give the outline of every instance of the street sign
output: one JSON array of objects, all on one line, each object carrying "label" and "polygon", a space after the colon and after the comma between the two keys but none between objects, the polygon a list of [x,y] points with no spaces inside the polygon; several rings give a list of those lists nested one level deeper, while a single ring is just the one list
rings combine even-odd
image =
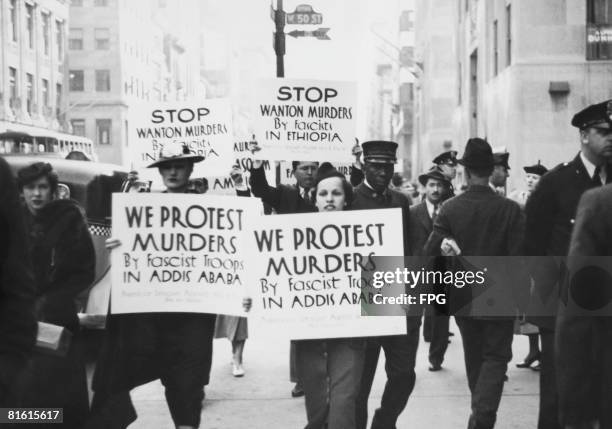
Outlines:
[{"label": "street sign", "polygon": [[323,18],[322,14],[314,11],[310,5],[303,4],[297,6],[294,12],[286,14],[286,23],[289,25],[318,25],[322,24]]},{"label": "street sign", "polygon": [[331,40],[327,33],[331,28],[320,28],[313,31],[293,30],[287,34],[295,38],[302,37],[315,37],[320,40]]}]

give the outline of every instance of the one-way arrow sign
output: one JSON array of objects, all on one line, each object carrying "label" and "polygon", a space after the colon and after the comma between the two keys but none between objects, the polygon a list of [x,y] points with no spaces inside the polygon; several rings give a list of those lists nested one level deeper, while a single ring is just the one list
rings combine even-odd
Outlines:
[{"label": "one-way arrow sign", "polygon": [[293,30],[287,34],[295,38],[302,37],[315,37],[320,40],[331,40],[327,33],[331,28],[320,28],[313,31]]}]

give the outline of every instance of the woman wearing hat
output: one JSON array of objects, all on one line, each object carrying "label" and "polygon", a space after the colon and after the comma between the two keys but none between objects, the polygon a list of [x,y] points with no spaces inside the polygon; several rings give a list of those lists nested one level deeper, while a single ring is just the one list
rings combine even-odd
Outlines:
[{"label": "woman wearing hat", "polygon": [[525,177],[526,190],[516,190],[512,192],[509,196],[509,198],[517,202],[524,209],[526,202],[528,198],[536,187],[540,179],[544,174],[548,172],[548,169],[539,162],[535,165],[522,167],[526,174]]},{"label": "woman wearing hat", "polygon": [[[296,341],[296,361],[298,376],[303,386],[308,423],[305,429],[355,429],[356,399],[360,384],[365,354],[365,340],[361,338],[339,338],[337,339],[321,339]],[[320,166],[315,182],[315,191],[313,197],[313,202],[319,212],[349,210],[353,199],[352,188],[343,175],[327,162]]]},{"label": "woman wearing hat", "polygon": [[[529,350],[527,355],[522,362],[515,365],[519,368],[531,368],[535,370],[539,370],[541,353],[539,346],[539,334],[537,326],[525,321],[525,316],[521,315],[517,320],[514,333],[528,336],[529,342]],[[536,187],[540,178],[549,170],[538,161],[535,165],[522,167],[526,174],[525,176],[526,190],[516,190],[511,193],[509,198],[515,201],[524,209],[527,200]],[[533,365],[537,360],[538,364],[534,366]]]},{"label": "woman wearing hat", "polygon": [[[92,411],[96,420],[89,427],[124,427],[136,418],[134,410],[129,403],[129,390],[159,378],[165,387],[165,396],[176,428],[199,428],[204,392],[204,386],[208,384],[212,360],[213,338],[216,315],[193,313],[144,313],[140,314],[110,315],[107,324],[107,342],[94,378],[94,388],[96,395],[93,400]],[[204,157],[191,154],[186,145],[177,144],[164,146],[157,161],[147,167],[157,167],[166,188],[165,193],[198,193],[189,189],[189,179],[195,163],[202,161]],[[122,244],[119,239],[112,238],[107,241],[107,248],[112,249]]]}]

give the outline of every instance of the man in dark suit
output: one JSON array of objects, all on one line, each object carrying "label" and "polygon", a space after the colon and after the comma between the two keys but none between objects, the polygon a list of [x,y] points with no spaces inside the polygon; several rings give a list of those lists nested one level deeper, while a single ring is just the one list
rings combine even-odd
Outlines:
[{"label": "man in dark suit", "polygon": [[494,169],[490,179],[490,185],[498,194],[502,196],[506,196],[506,186],[510,168],[509,163],[509,153],[504,149],[494,153]]},{"label": "man in dark suit", "polygon": [[[404,409],[415,384],[415,365],[420,323],[420,317],[407,317],[407,334],[368,338],[361,387],[357,398],[356,411],[357,429],[365,429],[367,425],[367,404],[378,361],[381,347],[385,352],[387,380],[380,407],[374,413],[371,429],[394,429],[399,416]],[[409,217],[409,199],[401,193],[388,188],[394,171],[394,165],[397,160],[396,156],[397,144],[393,142],[381,141],[363,142],[364,166],[364,181],[356,187],[352,210],[391,208],[398,207],[403,209],[404,230],[408,225]],[[410,254],[406,235],[404,231],[404,254]]]},{"label": "man in dark suit", "polygon": [[[409,241],[415,254],[422,254],[424,246],[433,228],[433,222],[440,208],[442,202],[447,199],[452,191],[452,186],[450,180],[439,166],[435,165],[426,173],[419,176],[419,181],[425,190],[425,201],[411,207],[410,212],[410,224],[408,229]],[[434,305],[426,306],[423,328],[423,334],[425,341],[430,341],[429,353],[430,371],[440,371],[441,367],[448,344],[449,332],[449,316],[441,309]]]},{"label": "man in dark suit", "polygon": [[279,214],[302,213],[315,211],[314,205],[312,204],[311,195],[318,166],[318,162],[307,162],[293,161],[292,166],[293,170],[293,174],[296,179],[296,185],[280,185],[273,187],[268,184],[262,164],[262,160],[255,160],[251,170],[250,183],[251,191],[255,197],[261,198],[264,203],[269,205]]},{"label": "man in dark suit", "polygon": [[[612,410],[609,406],[612,402],[612,314],[608,313],[594,316],[587,316],[580,314],[582,310],[562,307],[559,311],[557,322],[557,337],[558,353],[556,357],[558,376],[561,422],[564,428],[612,428]],[[610,303],[612,292],[611,270],[612,242],[612,184],[588,191],[581,198],[577,211],[575,226],[570,244],[568,263],[571,274],[584,275],[589,270],[586,281],[572,282],[572,297],[578,301],[585,298],[589,302],[595,302],[603,307]]]},{"label": "man in dark suit", "polygon": [[531,267],[537,299],[548,306],[547,313],[553,314],[548,317],[531,318],[531,321],[539,326],[542,345],[540,381],[540,407],[538,429],[560,429],[554,357],[555,314],[563,278],[553,258],[567,255],[578,202],[584,192],[612,180],[612,172],[608,173],[607,165],[612,156],[612,140],[610,133],[612,126],[612,100],[590,106],[575,115],[571,124],[579,129],[581,144],[580,153],[571,161],[559,165],[543,176],[525,205],[526,225],[525,245],[526,255],[533,256],[550,256],[550,260],[539,258]]},{"label": "man in dark suit", "polygon": [[[520,207],[514,202],[498,195],[489,187],[489,180],[494,164],[493,155],[490,145],[482,139],[475,138],[468,140],[463,158],[459,162],[465,167],[468,185],[467,191],[443,204],[434,223],[433,231],[425,246],[425,253],[430,255],[517,256],[522,254],[522,241],[524,224]],[[471,313],[470,317],[456,316],[456,320],[462,335],[468,384],[472,395],[472,411],[468,425],[468,429],[493,428],[502,394],[507,365],[512,355],[513,317],[484,317]]]}]

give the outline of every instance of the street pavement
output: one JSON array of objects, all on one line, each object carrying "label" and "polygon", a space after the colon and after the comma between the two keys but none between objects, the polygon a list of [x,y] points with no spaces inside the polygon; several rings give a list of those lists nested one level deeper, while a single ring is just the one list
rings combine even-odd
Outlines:
[{"label": "street pavement", "polygon": [[[234,378],[231,374],[231,345],[227,339],[215,339],[213,365],[210,384],[206,389],[201,428],[210,429],[260,429],[275,428],[284,429],[303,428],[306,422],[303,397],[295,399],[290,396],[292,385],[289,381],[289,342],[263,336],[256,332],[251,332],[246,344],[244,357],[246,374],[243,378]],[[465,375],[463,355],[459,331],[455,324],[450,327],[455,334],[447,352],[442,371],[434,373],[428,371],[427,351],[429,346],[420,339],[416,371],[417,375],[416,386],[398,423],[398,429],[422,428],[453,429],[466,428],[470,407],[470,398]],[[525,336],[515,336],[513,351],[514,356],[508,371],[509,380],[505,385],[504,395],[501,402],[496,429],[536,428],[538,407],[538,373],[528,369],[519,369],[514,366],[527,354],[528,342]],[[163,387],[157,380],[132,391],[132,398],[140,418],[129,429],[174,428],[165,401]],[[379,404],[386,377],[384,371],[384,358],[382,352],[369,403],[369,417]]]}]

